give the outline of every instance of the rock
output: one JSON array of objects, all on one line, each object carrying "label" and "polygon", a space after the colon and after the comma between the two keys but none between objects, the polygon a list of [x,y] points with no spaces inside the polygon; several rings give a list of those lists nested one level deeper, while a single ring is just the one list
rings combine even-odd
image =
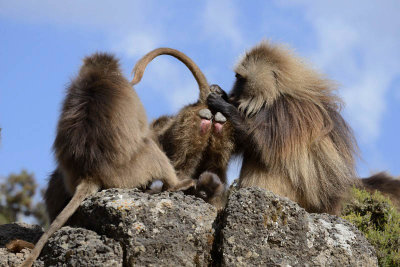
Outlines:
[{"label": "rock", "polygon": [[230,195],[228,203],[220,223],[221,230],[217,242],[217,249],[215,257],[215,265],[230,266],[377,266],[377,261],[374,250],[361,233],[352,225],[348,222],[335,216],[324,214],[310,214],[290,200],[275,195],[271,192],[256,188],[244,188]]},{"label": "rock", "polygon": [[[41,256],[34,266],[268,266],[378,266],[374,250],[359,231],[348,222],[335,216],[324,214],[310,214],[288,199],[279,197],[270,192],[255,188],[247,188],[239,189],[232,187],[227,206],[218,216],[215,208],[201,200],[178,192],[149,195],[138,190],[112,189],[102,191],[85,200],[74,216],[75,229],[66,225],[51,237],[42,252]],[[16,254],[6,251],[4,244],[14,238],[35,242],[42,232],[41,227],[34,227],[24,224],[0,225],[0,266],[16,266],[28,255],[28,249]]]},{"label": "rock", "polygon": [[57,266],[62,264],[66,266],[123,266],[123,250],[120,244],[116,241],[105,236],[101,236],[94,232],[86,229],[78,228],[72,228],[67,226],[56,232],[49,240],[42,252],[42,257],[39,259],[44,262],[45,266]]},{"label": "rock", "polygon": [[111,189],[100,192],[83,202],[76,215],[76,221],[83,222],[79,225],[119,241],[123,245],[126,252],[126,262],[131,266],[177,266],[208,266],[211,261],[211,253],[214,237],[213,224],[217,214],[216,209],[203,201],[191,196],[187,196],[180,192],[171,193],[167,192],[151,195],[136,190],[118,189]]},{"label": "rock", "polygon": [[[7,224],[0,225],[0,267],[16,266],[22,263],[23,260],[28,256],[30,251],[28,249],[24,249],[19,253],[11,253],[4,247],[8,242],[15,239],[19,239],[34,243],[38,240],[38,238],[42,235],[43,231],[41,227],[37,225],[31,225],[24,223],[13,223]],[[43,261],[36,261],[34,265],[35,267],[44,266]]]}]

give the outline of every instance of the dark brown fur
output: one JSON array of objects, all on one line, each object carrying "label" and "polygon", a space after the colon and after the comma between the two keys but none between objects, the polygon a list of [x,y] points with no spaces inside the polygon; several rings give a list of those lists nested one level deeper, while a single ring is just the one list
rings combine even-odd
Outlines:
[{"label": "dark brown fur", "polygon": [[[54,217],[65,203],[67,195],[72,198],[54,220],[49,228],[42,236],[36,245],[31,254],[21,266],[31,266],[50,236],[63,225],[79,206],[86,197],[104,188],[129,188],[146,187],[151,181],[159,179],[163,182],[166,189],[173,190],[186,189],[193,184],[191,180],[178,180],[175,172],[167,157],[152,139],[148,126],[145,111],[136,93],[121,73],[118,62],[114,57],[106,54],[96,54],[90,57],[86,58],[77,78],[69,86],[58,125],[54,148],[58,166],[50,181],[49,188],[57,188],[55,192],[46,191],[46,199],[56,202],[49,210],[50,217]],[[64,189],[59,188],[61,176]],[[58,199],[57,193],[61,193]]]},{"label": "dark brown fur", "polygon": [[341,101],[334,93],[334,87],[330,81],[325,79],[284,47],[263,42],[246,53],[235,69],[237,79],[229,96],[230,104],[214,93],[209,96],[208,103],[214,110],[222,112],[234,126],[236,143],[243,154],[243,162],[239,182],[240,187],[255,186],[267,189],[297,202],[308,211],[319,212],[338,213],[341,201],[350,187],[357,182],[355,168],[356,143],[351,130],[340,114]]},{"label": "dark brown fur", "polygon": [[370,177],[362,179],[361,180],[363,187],[368,191],[372,193],[377,190],[381,192],[385,196],[389,197],[392,202],[397,208],[400,212],[400,179],[392,176],[384,172],[379,173],[375,174]]},{"label": "dark brown fur", "polygon": [[70,193],[68,193],[64,184],[63,176],[59,169],[56,169],[51,175],[44,195],[44,199],[48,216],[52,223],[58,215],[70,201],[72,197]]},{"label": "dark brown fur", "polygon": [[196,188],[191,188],[186,191],[189,194],[195,195],[197,197],[201,198],[208,203],[212,204],[218,209],[222,209],[225,205],[227,190],[226,192],[225,184],[221,183],[219,176],[211,172],[205,171],[199,176],[198,181]]},{"label": "dark brown fur", "polygon": [[[221,133],[216,133],[213,127],[202,135],[200,128],[201,119],[197,112],[208,107],[200,103],[196,103],[187,106],[181,109],[175,117],[162,117],[152,122],[151,126],[161,147],[170,159],[177,173],[178,177],[191,177],[197,180],[203,171],[208,171],[217,174],[222,183],[226,184],[226,173],[229,160],[234,148],[233,141],[233,130],[228,122],[224,124],[223,129]],[[168,121],[163,127],[159,127],[159,123],[168,119]]]},{"label": "dark brown fur", "polygon": [[[225,187],[226,183],[226,173],[229,160],[234,149],[233,136],[233,129],[229,121],[223,124],[221,132],[217,130],[217,122],[214,118],[210,123],[210,128],[202,132],[200,126],[204,118],[199,117],[199,111],[208,108],[205,103],[206,97],[210,91],[221,94],[223,91],[218,91],[219,88],[209,87],[205,76],[192,60],[179,51],[167,48],[160,48],[149,53],[140,60],[136,65],[133,71],[135,74],[132,84],[139,82],[148,63],[157,56],[163,54],[167,54],[175,57],[183,62],[191,71],[198,83],[200,92],[199,99],[196,103],[188,105],[183,108],[174,116],[163,116],[153,121],[150,127],[153,130],[155,139],[171,161],[176,171],[179,178],[190,177],[194,179],[199,179],[200,175],[205,171],[214,173]],[[216,176],[214,180],[206,179],[198,180],[198,187],[206,187],[206,181],[210,182],[209,187],[215,189]],[[215,195],[221,195],[218,191]],[[195,192],[195,195],[200,196],[201,195]],[[215,206],[221,206],[219,203]],[[214,199],[212,202],[217,203]]]}]

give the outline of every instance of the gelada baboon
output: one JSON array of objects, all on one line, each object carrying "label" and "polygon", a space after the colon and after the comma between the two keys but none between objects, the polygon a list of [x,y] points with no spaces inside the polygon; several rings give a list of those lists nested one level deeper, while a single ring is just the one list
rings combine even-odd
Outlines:
[{"label": "gelada baboon", "polygon": [[381,192],[383,195],[388,197],[397,208],[400,212],[400,179],[392,176],[384,172],[380,172],[373,175],[367,178],[361,179],[360,180],[362,183],[363,188],[372,193],[377,190]]},{"label": "gelada baboon", "polygon": [[218,112],[213,115],[205,103],[209,93],[213,92],[220,95],[226,99],[226,94],[217,86],[209,86],[205,76],[194,62],[184,54],[176,50],[168,48],[160,48],[152,51],[139,60],[132,72],[136,74],[132,82],[133,85],[137,84],[141,79],[147,65],[156,57],[163,54],[171,55],[184,63],[190,70],[198,83],[200,94],[197,102],[184,107],[174,116],[163,116],[153,121],[150,126],[154,133],[154,136],[171,161],[179,178],[191,177],[197,180],[197,184],[196,189],[192,188],[187,192],[202,198],[220,208],[224,204],[217,200],[222,198],[226,182],[226,173],[229,160],[234,149],[233,136],[233,128],[223,115]]},{"label": "gelada baboon", "polygon": [[[52,223],[36,244],[29,257],[23,262],[22,266],[31,266],[50,236],[63,225],[79,206],[85,198],[101,189],[110,188],[130,188],[145,187],[155,179],[161,179],[166,190],[175,190],[186,189],[194,184],[191,179],[179,180],[167,157],[152,139],[148,125],[145,110],[135,91],[121,73],[118,62],[113,56],[106,54],[96,54],[85,59],[78,76],[69,86],[58,125],[54,148],[58,167],[54,174],[62,175],[66,192],[72,197],[70,201]],[[54,201],[58,201],[56,195]],[[66,200],[62,198],[61,203]]]},{"label": "gelada baboon", "polygon": [[334,93],[334,84],[309,67],[286,48],[267,42],[263,42],[247,52],[235,68],[236,81],[228,97],[229,103],[215,93],[210,95],[207,102],[213,111],[221,111],[234,127],[236,144],[243,155],[243,162],[238,183],[241,187],[256,186],[270,190],[279,195],[284,196],[298,203],[309,212],[326,212],[336,214],[340,211],[340,203],[347,190],[357,182],[355,168],[356,143],[351,130],[340,114],[341,101]]}]

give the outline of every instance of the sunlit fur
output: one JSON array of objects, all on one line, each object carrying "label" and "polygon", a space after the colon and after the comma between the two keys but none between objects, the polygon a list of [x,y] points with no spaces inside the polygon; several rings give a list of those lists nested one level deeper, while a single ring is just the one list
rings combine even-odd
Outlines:
[{"label": "sunlit fur", "polygon": [[235,69],[238,78],[230,95],[231,101],[237,105],[239,110],[246,118],[249,136],[254,139],[253,146],[247,143],[242,147],[244,159],[240,175],[240,186],[257,186],[268,189],[276,193],[287,197],[297,202],[309,211],[336,213],[340,201],[350,186],[356,182],[355,161],[356,143],[351,130],[340,114],[341,101],[334,93],[335,86],[297,57],[287,48],[264,41],[246,53]]},{"label": "sunlit fur", "polygon": [[46,194],[46,203],[52,222],[49,228],[41,237],[28,257],[20,266],[31,266],[38,256],[49,237],[66,223],[84,199],[100,189],[113,188],[128,188],[145,187],[154,180],[161,179],[167,189],[172,190],[186,189],[193,184],[191,179],[179,181],[169,160],[153,140],[147,122],[145,110],[139,98],[129,83],[122,75],[118,61],[111,55],[98,53],[85,59],[78,75],[68,87],[57,129],[54,145],[55,156],[57,161],[57,170],[52,174]]},{"label": "sunlit fur", "polygon": [[208,131],[203,134],[200,131],[200,127],[201,119],[198,114],[199,110],[207,108],[208,107],[204,104],[198,102],[188,105],[182,108],[176,116],[164,116],[159,118],[152,122],[151,128],[155,134],[156,139],[171,161],[179,178],[191,177],[196,180],[205,171],[213,172],[218,175],[222,183],[226,184],[226,173],[230,157],[234,151],[233,136],[233,129],[229,122],[225,123],[221,133],[216,133],[212,126]]},{"label": "sunlit fur", "polygon": [[[169,158],[176,171],[178,178],[182,179],[191,178],[196,179],[197,183],[196,188],[208,188],[206,196],[203,199],[221,208],[223,202],[216,204],[219,197],[224,195],[219,191],[220,187],[215,184],[222,185],[222,189],[226,184],[226,175],[229,159],[234,150],[233,133],[233,128],[229,122],[217,122],[215,118],[201,118],[199,112],[208,108],[205,102],[209,92],[220,93],[226,98],[225,92],[217,90],[218,88],[209,85],[204,74],[198,66],[185,54],[177,50],[163,47],[153,50],[148,53],[137,62],[133,70],[135,76],[132,81],[133,86],[140,81],[148,64],[156,57],[162,55],[167,55],[172,56],[184,63],[191,72],[198,83],[200,95],[198,100],[195,103],[184,106],[175,116],[162,116],[151,123],[150,127],[153,133],[153,138],[159,145]],[[193,187],[189,192],[201,197],[201,194]],[[201,129],[202,123],[209,123],[210,127]],[[214,182],[219,180],[219,183]],[[212,193],[212,190],[217,190]]]}]

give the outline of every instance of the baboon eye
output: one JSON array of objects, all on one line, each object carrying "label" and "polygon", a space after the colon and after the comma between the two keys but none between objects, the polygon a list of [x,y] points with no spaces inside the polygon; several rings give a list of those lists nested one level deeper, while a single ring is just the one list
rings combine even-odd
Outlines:
[{"label": "baboon eye", "polygon": [[243,76],[238,73],[236,73],[235,76],[238,80],[242,80],[245,78]]}]

